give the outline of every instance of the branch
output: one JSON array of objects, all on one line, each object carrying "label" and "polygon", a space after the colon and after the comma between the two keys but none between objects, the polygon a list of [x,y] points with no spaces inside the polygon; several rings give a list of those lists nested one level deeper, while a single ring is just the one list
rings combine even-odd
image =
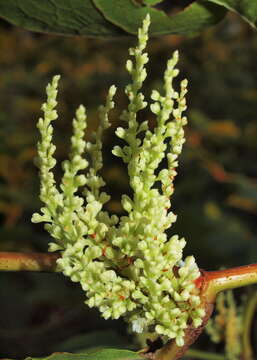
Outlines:
[{"label": "branch", "polygon": [[207,272],[203,272],[204,277],[204,281],[208,284],[208,291],[215,296],[220,292],[224,290],[227,290],[249,285],[257,283],[257,264],[248,265],[229,269]]},{"label": "branch", "polygon": [[61,255],[54,253],[29,253],[7,252],[0,252],[0,271],[28,271],[51,272],[57,272],[57,266],[56,261]]}]

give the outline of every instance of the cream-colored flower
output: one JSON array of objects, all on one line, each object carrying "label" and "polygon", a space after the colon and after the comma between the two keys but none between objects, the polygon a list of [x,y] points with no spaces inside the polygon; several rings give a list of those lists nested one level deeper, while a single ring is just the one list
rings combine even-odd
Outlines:
[{"label": "cream-colored flower", "polygon": [[[52,83],[47,86],[47,102],[42,106],[44,118],[39,119],[38,125],[41,135],[41,140],[38,145],[38,153],[41,183],[40,198],[45,205],[41,210],[41,214],[33,214],[32,222],[46,222],[45,227],[55,240],[49,244],[49,251],[61,250],[61,256],[57,262],[59,269],[73,281],[79,282],[86,293],[88,306],[97,306],[105,319],[123,316],[132,326],[134,332],[156,332],[162,336],[176,339],[177,345],[182,346],[185,328],[192,323],[198,328],[204,315],[197,289],[194,284],[200,273],[193,257],[182,258],[185,240],[175,235],[168,239],[166,231],[176,220],[176,216],[170,210],[170,197],[173,192],[173,184],[178,164],[177,160],[185,140],[183,127],[187,121],[183,113],[186,107],[187,80],[182,80],[179,92],[173,89],[173,80],[178,74],[176,67],[178,60],[177,50],[168,62],[164,77],[163,94],[156,90],[152,91],[150,109],[156,117],[156,128],[151,132],[146,121],[140,123],[137,119],[137,113],[148,105],[141,89],[147,74],[145,66],[148,61],[148,54],[144,52],[147,43],[150,18],[147,16],[138,32],[138,45],[128,51],[134,60],[127,60],[126,68],[133,80],[124,90],[128,98],[128,108],[121,113],[121,118],[125,123],[124,128],[119,127],[115,134],[127,144],[123,146],[114,146],[113,155],[120,157],[127,165],[130,185],[133,193],[132,197],[123,194],[121,203],[127,214],[119,219],[103,210],[103,206],[111,197],[100,189],[106,184],[98,172],[102,167],[102,132],[109,127],[108,113],[114,106],[113,99],[116,89],[113,85],[109,91],[105,105],[99,108],[100,125],[94,136],[95,140],[91,143],[84,140],[84,132],[86,128],[86,109],[80,105],[73,121],[73,132],[69,159],[62,163],[64,172],[59,191],[56,186],[52,169],[56,162],[53,156],[56,147],[52,144],[53,129],[51,122],[57,118],[56,103],[58,76],[54,77]],[[84,158],[84,150],[91,156],[91,165],[86,174],[80,174],[90,165]],[[167,159],[168,169],[158,170],[163,158]],[[79,187],[84,187],[83,196],[78,194]]]}]

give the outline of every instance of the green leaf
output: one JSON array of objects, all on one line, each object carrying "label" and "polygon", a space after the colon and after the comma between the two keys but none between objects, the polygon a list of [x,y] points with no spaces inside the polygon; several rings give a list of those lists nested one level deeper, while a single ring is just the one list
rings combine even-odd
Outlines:
[{"label": "green leaf", "polygon": [[65,35],[84,35],[98,37],[105,37],[126,35],[123,31],[104,19],[104,18],[95,7],[91,0],[46,0],[42,1],[34,0],[0,0],[0,16],[11,23],[29,30],[40,32],[55,33]]},{"label": "green leaf", "polygon": [[122,337],[113,330],[109,329],[110,330],[98,331],[78,335],[63,342],[58,345],[58,351],[72,351],[81,352],[82,348],[84,352],[89,352],[84,349],[90,349],[90,353],[93,347],[97,348],[97,347],[101,348],[106,347],[130,348],[127,340]]},{"label": "green leaf", "polygon": [[255,0],[207,0],[210,2],[223,6],[227,9],[233,11],[237,13],[253,27],[256,29],[257,27],[257,1]]},{"label": "green leaf", "polygon": [[151,31],[151,35],[178,34],[189,34],[201,31],[208,27],[217,23],[225,16],[227,9],[238,13],[255,28],[257,27],[257,1],[241,0],[202,0],[196,1],[182,11],[174,15],[169,16],[163,11],[150,7],[161,2],[160,0],[146,0],[142,1],[128,0],[48,0],[41,1],[35,0],[0,0],[0,16],[13,24],[33,31],[54,33],[65,35],[75,35],[101,37],[110,37],[125,36],[127,31],[130,34],[136,34],[138,28],[141,24],[144,17],[149,12],[152,20]]},{"label": "green leaf", "polygon": [[224,17],[226,13],[225,8],[215,4],[208,3],[205,1],[201,1],[195,2],[176,15],[169,16],[163,11],[145,6],[138,6],[131,0],[92,0],[96,6],[102,13],[106,19],[131,34],[136,34],[138,29],[147,13],[149,13],[151,17],[151,24],[150,31],[151,35],[180,34],[191,34],[202,30],[221,21]]},{"label": "green leaf", "polygon": [[144,4],[148,5],[152,6],[150,5],[155,5],[163,1],[164,0],[144,0]]},{"label": "green leaf", "polygon": [[127,350],[109,349],[105,349],[96,352],[85,354],[79,354],[59,353],[55,353],[45,358],[33,358],[29,357],[24,360],[142,360],[142,358],[138,353]]},{"label": "green leaf", "polygon": [[209,26],[218,23],[225,15],[226,11],[224,7],[204,1],[199,1],[192,4],[178,14],[172,16],[168,16],[162,11],[149,7],[160,2],[156,0],[146,0],[144,1],[147,6],[141,6],[142,2],[133,0],[46,0],[42,1],[34,0],[0,0],[0,16],[13,24],[32,31],[52,33],[67,35],[75,35],[101,37],[110,37],[125,36],[127,31],[130,34],[135,34],[147,12],[151,13],[152,23],[151,32],[153,35],[174,34],[187,34],[200,31]]}]

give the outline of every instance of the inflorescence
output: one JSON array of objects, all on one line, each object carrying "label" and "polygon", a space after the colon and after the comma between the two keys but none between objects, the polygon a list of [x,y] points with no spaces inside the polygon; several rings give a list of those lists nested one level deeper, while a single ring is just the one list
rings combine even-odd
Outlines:
[{"label": "inflorescence", "polygon": [[[124,89],[129,101],[127,109],[122,112],[121,118],[125,125],[116,129],[116,135],[127,143],[123,147],[115,146],[112,152],[127,164],[130,184],[134,196],[123,195],[121,200],[122,206],[128,215],[119,218],[106,212],[102,207],[111,197],[101,190],[105,183],[99,172],[102,167],[102,132],[110,126],[108,116],[109,112],[114,106],[113,97],[116,91],[115,85],[110,87],[105,105],[99,107],[100,124],[92,142],[85,142],[84,137],[86,126],[86,109],[81,105],[77,110],[73,125],[70,158],[62,163],[64,173],[60,186],[56,186],[52,169],[56,162],[53,156],[55,148],[52,142],[53,128],[51,122],[57,118],[56,105],[57,88],[59,76],[54,77],[52,83],[47,86],[47,100],[42,107],[44,115],[38,122],[41,139],[38,144],[38,162],[41,180],[40,199],[45,205],[41,210],[41,214],[35,213],[32,218],[33,222],[45,222],[45,228],[55,240],[49,244],[49,251],[60,251],[62,257],[57,260],[58,269],[75,282],[79,282],[87,296],[86,303],[91,307],[98,307],[105,319],[111,318],[116,319],[122,316],[131,324],[132,330],[139,333],[146,332],[156,333],[162,336],[175,339],[178,346],[183,346],[184,330],[190,325],[197,327],[201,325],[204,314],[198,290],[194,282],[200,275],[194,257],[190,256],[182,260],[182,253],[186,242],[177,235],[168,238],[165,231],[176,221],[176,217],[170,210],[170,198],[173,192],[173,184],[178,164],[177,160],[185,140],[183,126],[188,122],[183,113],[186,107],[187,80],[182,80],[179,93],[173,89],[172,80],[180,73],[175,67],[178,61],[177,50],[168,62],[164,77],[163,95],[154,89],[151,96],[153,101],[150,108],[156,119],[156,127],[151,132],[146,121],[139,123],[137,119],[137,113],[148,105],[141,90],[142,85],[147,75],[145,67],[149,57],[144,51],[147,43],[150,18],[147,16],[138,32],[138,45],[128,51],[133,60],[128,60],[126,67],[133,81]],[[90,155],[92,163],[91,167],[83,156],[85,151]],[[167,160],[167,169],[159,169],[163,159]],[[83,186],[83,196],[77,193]],[[88,167],[86,174],[80,173]]]}]

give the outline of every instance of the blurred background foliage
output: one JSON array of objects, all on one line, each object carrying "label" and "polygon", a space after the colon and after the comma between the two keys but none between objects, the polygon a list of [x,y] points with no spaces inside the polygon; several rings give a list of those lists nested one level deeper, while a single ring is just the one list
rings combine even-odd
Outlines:
[{"label": "blurred background foliage", "polygon": [[[222,23],[194,38],[185,38],[181,36],[167,36],[150,40],[148,49],[150,54],[149,75],[145,85],[145,94],[149,95],[152,87],[159,88],[166,61],[174,49],[179,48],[181,76],[189,79],[188,113],[189,123],[186,130],[187,141],[181,158],[172,209],[179,217],[171,231],[187,238],[186,254],[194,254],[201,268],[210,270],[256,262],[257,246],[256,218],[257,214],[257,118],[257,98],[256,79],[257,40],[256,33],[236,15],[230,14]],[[107,189],[113,196],[107,207],[111,212],[122,213],[119,201],[122,193],[129,192],[126,171],[120,160],[113,157],[110,152],[116,140],[114,130],[120,122],[118,116],[127,103],[122,90],[129,80],[124,68],[128,47],[134,43],[132,38],[112,41],[38,34],[16,28],[0,20],[0,251],[47,251],[48,235],[41,226],[29,223],[32,213],[40,208],[38,172],[33,162],[38,136],[36,125],[40,112],[40,107],[45,98],[45,87],[54,74],[62,74],[59,97],[59,119],[55,124],[55,142],[57,146],[57,156],[60,161],[66,158],[68,150],[72,118],[76,107],[82,102],[87,106],[89,119],[87,133],[88,140],[98,123],[96,108],[104,99],[108,87],[114,83],[119,89],[116,99],[116,109],[112,113],[112,128],[107,131],[104,140],[104,153],[105,163],[103,174],[108,184]],[[120,321],[106,321],[101,319],[97,311],[90,310],[83,304],[84,295],[80,287],[58,274],[1,273],[0,358],[21,358],[27,356],[42,356],[55,351],[73,351],[101,345],[123,347],[132,342],[126,333],[126,325]],[[211,342],[203,335],[198,343],[199,348],[220,352],[221,348]],[[154,119],[150,113],[143,113],[141,118],[148,118],[154,125]],[[59,164],[56,170],[59,178],[61,168]]]}]

